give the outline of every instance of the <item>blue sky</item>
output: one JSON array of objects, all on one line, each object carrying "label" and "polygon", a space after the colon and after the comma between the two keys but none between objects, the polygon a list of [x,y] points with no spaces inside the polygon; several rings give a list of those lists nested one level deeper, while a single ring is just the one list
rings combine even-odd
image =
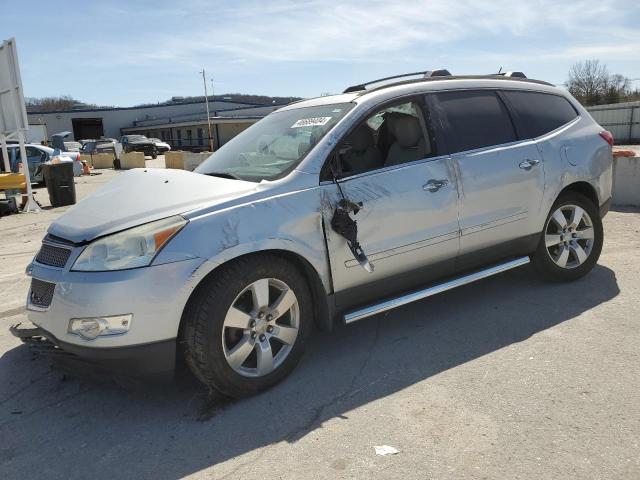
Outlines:
[{"label": "blue sky", "polygon": [[571,65],[577,61],[598,57],[613,72],[640,79],[640,1],[582,0],[475,1],[427,0],[360,1],[334,0],[212,1],[189,0],[169,1],[56,1],[3,0],[0,9],[0,39],[16,37],[25,95],[34,97],[68,95],[93,104],[126,106],[164,100],[176,95],[198,95],[202,93],[201,67],[215,80],[215,93],[235,92],[308,97],[327,92],[336,93],[352,84],[397,73],[445,67],[455,74],[493,73],[499,68],[524,71],[528,76],[562,84]]}]

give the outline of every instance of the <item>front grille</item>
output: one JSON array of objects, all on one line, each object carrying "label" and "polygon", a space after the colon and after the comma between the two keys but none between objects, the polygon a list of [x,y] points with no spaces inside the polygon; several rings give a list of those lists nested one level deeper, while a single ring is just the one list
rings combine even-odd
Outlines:
[{"label": "front grille", "polygon": [[72,251],[68,248],[51,245],[52,244],[43,243],[41,248],[36,257],[36,262],[46,265],[62,268],[65,266]]},{"label": "front grille", "polygon": [[49,307],[52,301],[55,288],[55,283],[46,282],[34,278],[31,283],[31,287],[29,295],[29,299],[31,304],[38,307],[45,308]]}]

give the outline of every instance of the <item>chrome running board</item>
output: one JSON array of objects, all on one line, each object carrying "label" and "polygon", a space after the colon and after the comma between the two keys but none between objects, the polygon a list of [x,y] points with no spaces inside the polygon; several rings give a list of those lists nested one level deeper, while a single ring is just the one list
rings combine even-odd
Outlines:
[{"label": "chrome running board", "polygon": [[386,301],[349,312],[344,315],[344,322],[347,324],[390,310],[431,296],[466,284],[474,282],[529,263],[530,257],[522,257],[517,259],[504,263],[451,280],[441,284],[394,298]]}]

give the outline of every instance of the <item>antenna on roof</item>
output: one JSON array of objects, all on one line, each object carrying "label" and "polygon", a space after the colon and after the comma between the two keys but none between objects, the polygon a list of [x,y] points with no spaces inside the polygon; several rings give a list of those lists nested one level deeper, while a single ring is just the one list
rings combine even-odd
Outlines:
[{"label": "antenna on roof", "polygon": [[503,67],[501,65],[497,73],[499,75],[500,75]]}]

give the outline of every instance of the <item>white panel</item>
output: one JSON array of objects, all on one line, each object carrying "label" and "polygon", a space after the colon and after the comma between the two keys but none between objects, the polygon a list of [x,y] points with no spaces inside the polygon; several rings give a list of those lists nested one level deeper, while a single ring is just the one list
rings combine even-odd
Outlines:
[{"label": "white panel", "polygon": [[0,134],[7,135],[16,132],[20,130],[24,131],[28,129],[28,123],[19,68],[15,39],[12,38],[4,41],[0,47]]}]

